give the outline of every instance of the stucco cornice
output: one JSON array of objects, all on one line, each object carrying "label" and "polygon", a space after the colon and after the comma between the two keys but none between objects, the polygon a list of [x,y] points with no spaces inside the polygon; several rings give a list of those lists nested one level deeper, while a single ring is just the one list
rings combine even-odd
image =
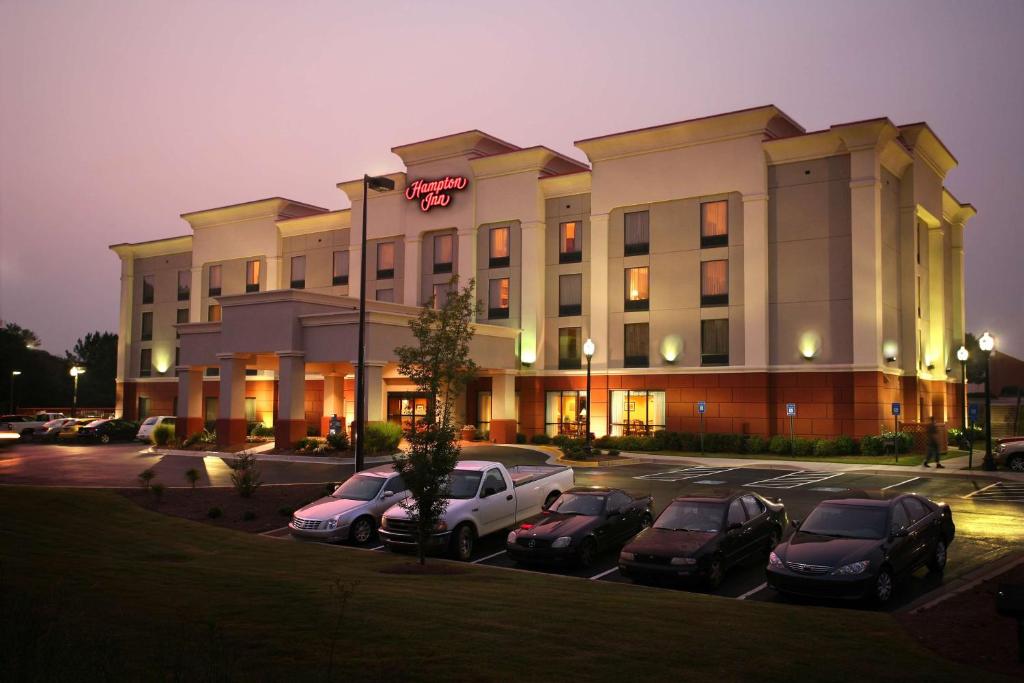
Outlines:
[{"label": "stucco cornice", "polygon": [[912,150],[920,154],[936,171],[940,178],[944,178],[948,172],[958,165],[958,161],[944,144],[935,134],[925,122],[900,126],[899,131],[901,136]]},{"label": "stucco cornice", "polygon": [[540,188],[545,198],[562,197],[587,193],[591,193],[592,171],[582,171],[580,172],[545,177],[540,180]]},{"label": "stucco cornice", "polygon": [[474,158],[469,163],[477,180],[493,177],[528,172],[538,175],[556,174],[561,172],[589,170],[586,165],[574,160],[544,146],[537,146],[529,148]]},{"label": "stucco cornice", "polygon": [[265,199],[181,214],[181,218],[188,222],[194,230],[197,229],[259,218],[272,218],[276,220],[325,213],[327,209],[280,197],[274,197]]},{"label": "stucco cornice", "polygon": [[518,150],[518,146],[478,130],[472,130],[393,147],[391,151],[402,159],[407,167],[418,164],[463,156],[481,156],[492,152],[496,149],[503,149],[507,151]]},{"label": "stucco cornice", "polygon": [[943,187],[942,200],[942,207],[943,219],[952,224],[966,226],[967,222],[977,214],[975,207],[969,203],[960,203],[952,193],[947,189]]},{"label": "stucco cornice", "polygon": [[297,302],[331,306],[344,309],[358,309],[358,300],[353,298],[293,289],[281,289],[243,294],[223,295],[215,298],[222,307],[230,307],[269,303],[288,302]]},{"label": "stucco cornice", "polygon": [[191,235],[173,237],[137,243],[122,243],[108,246],[111,250],[118,254],[122,259],[129,258],[142,258],[156,256],[169,255],[190,252],[192,249],[193,239]]},{"label": "stucco cornice", "polygon": [[[343,181],[336,184],[336,186],[345,193],[353,204],[358,201],[362,201],[363,195],[363,178],[359,178],[353,180]],[[404,192],[407,182],[407,173],[400,171],[384,174],[380,174],[395,182],[395,190],[384,192],[370,191],[370,197],[384,197]]]},{"label": "stucco cornice", "polygon": [[286,237],[302,235],[333,230],[351,228],[351,213],[349,209],[345,209],[319,214],[281,220],[276,222],[280,235]]}]

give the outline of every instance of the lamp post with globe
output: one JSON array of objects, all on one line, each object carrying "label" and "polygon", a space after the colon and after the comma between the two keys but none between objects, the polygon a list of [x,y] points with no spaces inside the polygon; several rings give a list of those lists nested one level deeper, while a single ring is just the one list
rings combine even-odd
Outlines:
[{"label": "lamp post with globe", "polygon": [[982,465],[983,470],[992,471],[996,469],[992,451],[990,377],[990,357],[995,347],[995,338],[986,330],[978,340],[978,345],[985,358],[985,380],[984,384],[985,398],[985,419],[986,441],[986,450]]},{"label": "lamp post with globe", "polygon": [[584,452],[587,458],[592,457],[591,418],[590,404],[591,400],[591,370],[592,358],[596,351],[596,346],[592,339],[588,338],[583,345],[583,351],[587,361],[586,391],[587,401],[585,429],[586,431]]}]

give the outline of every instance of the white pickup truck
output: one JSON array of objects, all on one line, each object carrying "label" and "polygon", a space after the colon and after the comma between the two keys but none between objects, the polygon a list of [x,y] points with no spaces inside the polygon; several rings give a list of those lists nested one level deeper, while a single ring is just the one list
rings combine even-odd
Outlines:
[{"label": "white pickup truck", "polygon": [[0,416],[0,431],[11,431],[19,434],[22,439],[29,439],[32,435],[35,429],[43,426],[46,422],[66,417],[63,413],[51,412],[45,412],[30,416],[14,415],[6,415]]},{"label": "white pickup truck", "polygon": [[[448,550],[453,557],[465,561],[470,559],[476,539],[503,530],[510,529],[526,519],[537,515],[567,490],[574,486],[574,473],[571,468],[555,466],[519,466],[507,468],[499,462],[479,461],[461,461],[449,477],[449,502],[445,513],[428,542],[431,550]],[[416,548],[416,528],[407,511],[400,505],[394,505],[385,512],[381,520],[380,537],[389,550],[412,549]]]}]

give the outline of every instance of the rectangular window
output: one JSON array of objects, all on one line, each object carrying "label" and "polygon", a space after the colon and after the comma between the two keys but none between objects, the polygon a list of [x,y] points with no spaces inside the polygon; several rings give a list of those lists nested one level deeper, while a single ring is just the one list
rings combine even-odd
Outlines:
[{"label": "rectangular window", "polygon": [[213,265],[208,268],[209,271],[208,296],[212,297],[221,295],[222,287],[222,265]]},{"label": "rectangular window", "polygon": [[624,367],[647,367],[649,363],[649,323],[632,323],[624,325]]},{"label": "rectangular window", "polygon": [[510,314],[509,278],[489,279],[488,310],[488,319],[508,319]]},{"label": "rectangular window", "polygon": [[251,425],[256,422],[256,397],[245,397],[245,418],[248,425]]},{"label": "rectangular window", "polygon": [[728,319],[701,320],[701,365],[705,366],[718,365],[729,365],[729,323]]},{"label": "rectangular window", "polygon": [[137,402],[137,407],[138,419],[142,421],[146,420],[150,415],[150,398],[139,396]]},{"label": "rectangular window", "polygon": [[385,279],[390,279],[394,277],[395,263],[395,242],[382,242],[377,244],[377,272],[376,279],[380,280]]},{"label": "rectangular window", "polygon": [[332,285],[347,285],[349,280],[349,251],[344,250],[333,252],[333,268]]},{"label": "rectangular window", "polygon": [[715,306],[728,304],[728,260],[723,260],[701,261],[701,306]]},{"label": "rectangular window", "polygon": [[221,310],[221,306],[218,304],[210,304],[208,307],[208,322],[220,322],[222,317]]},{"label": "rectangular window", "polygon": [[581,315],[582,311],[582,274],[559,275],[559,316],[572,316]]},{"label": "rectangular window", "polygon": [[477,428],[479,432],[484,433],[490,431],[492,393],[489,391],[482,391],[478,393],[477,402]]},{"label": "rectangular window", "polygon": [[188,301],[190,297],[191,283],[191,272],[187,270],[178,270],[177,297],[177,301]]},{"label": "rectangular window", "polygon": [[207,425],[215,424],[218,417],[218,397],[205,397],[204,402],[204,420]]},{"label": "rectangular window", "polygon": [[508,267],[510,264],[510,230],[508,226],[502,227],[491,228],[489,232],[489,268]]},{"label": "rectangular window", "polygon": [[724,246],[728,246],[728,201],[720,201],[701,203],[701,247],[706,248]]},{"label": "rectangular window", "polygon": [[559,369],[579,369],[582,367],[581,334],[581,327],[559,328],[559,352],[558,365]]},{"label": "rectangular window", "polygon": [[582,236],[581,223],[574,221],[560,223],[559,242],[559,263],[572,263],[581,262],[582,258]]},{"label": "rectangular window", "polygon": [[154,289],[155,275],[144,275],[142,279],[142,304],[152,304],[154,301]]},{"label": "rectangular window", "polygon": [[376,292],[376,300],[383,302],[394,302],[394,288],[385,288],[383,289],[378,289]]},{"label": "rectangular window", "polygon": [[290,287],[293,289],[304,289],[306,276],[306,256],[300,255],[291,257],[290,270]]},{"label": "rectangular window", "polygon": [[644,311],[649,310],[649,267],[644,267],[625,268],[625,299],[624,306],[626,311]]},{"label": "rectangular window", "polygon": [[626,256],[649,254],[649,211],[644,211],[625,213],[624,218],[624,252]]},{"label": "rectangular window", "polygon": [[246,262],[246,293],[257,292],[260,290],[260,261],[255,259]]},{"label": "rectangular window", "polygon": [[152,349],[145,348],[140,350],[140,362],[139,377],[148,377],[152,375]]},{"label": "rectangular window", "polygon": [[433,239],[433,270],[434,274],[452,273],[453,261],[453,248],[454,242],[453,235],[449,234],[435,235]]},{"label": "rectangular window", "polygon": [[[180,324],[189,323],[189,309],[185,308],[181,308],[176,310],[176,323]],[[176,331],[176,338],[180,338],[180,333]]]},{"label": "rectangular window", "polygon": [[545,423],[546,433],[550,436],[555,436],[560,434],[578,438],[584,438],[586,429],[587,393],[583,391],[556,391],[546,392],[545,417]]},{"label": "rectangular window", "polygon": [[142,312],[141,327],[141,333],[140,337],[141,341],[148,341],[152,340],[153,326],[153,312]]},{"label": "rectangular window", "polygon": [[434,309],[439,309],[444,306],[448,299],[451,289],[448,283],[442,284],[434,284],[432,290],[432,298],[431,302]]},{"label": "rectangular window", "polygon": [[916,307],[917,317],[921,319],[922,307],[922,297],[921,295],[922,291],[921,287],[922,281],[921,275],[916,275],[916,286],[917,296]]},{"label": "rectangular window", "polygon": [[664,391],[627,390],[610,391],[610,412],[611,432],[612,436],[637,435],[646,435],[666,427],[666,395]]}]

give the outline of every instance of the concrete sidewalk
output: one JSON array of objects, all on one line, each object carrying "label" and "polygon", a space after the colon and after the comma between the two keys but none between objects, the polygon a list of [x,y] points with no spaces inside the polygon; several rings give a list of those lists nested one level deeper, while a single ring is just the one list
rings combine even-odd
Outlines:
[{"label": "concrete sidewalk", "polygon": [[[303,463],[333,465],[354,465],[354,458],[350,457],[344,458],[333,457],[271,454],[262,452],[273,448],[273,441],[260,446],[235,453],[212,451],[203,451],[149,448],[141,452],[157,455],[170,455],[190,457],[213,457],[231,459],[245,453],[256,455],[257,461]],[[367,464],[383,464],[392,462],[392,455],[383,456],[368,456],[364,458]]]}]

